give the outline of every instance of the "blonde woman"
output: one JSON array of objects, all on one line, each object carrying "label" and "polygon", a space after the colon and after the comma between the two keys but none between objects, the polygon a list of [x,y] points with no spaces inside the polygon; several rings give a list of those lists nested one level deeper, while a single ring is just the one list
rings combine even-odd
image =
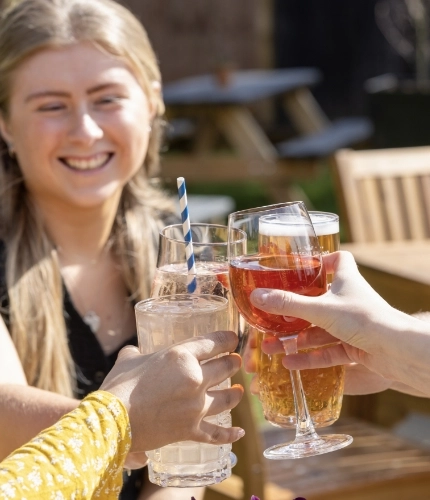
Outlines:
[{"label": "blonde woman", "polygon": [[[153,179],[158,173],[158,155],[164,106],[161,97],[161,77],[155,56],[142,26],[128,10],[111,0],[16,0],[5,6],[0,21],[0,187],[0,292],[3,320],[0,325],[0,339],[11,337],[28,384],[46,392],[35,394],[30,388],[1,386],[0,397],[9,410],[3,410],[0,441],[19,446],[20,430],[3,420],[29,421],[31,430],[38,431],[78,404],[76,400],[97,389],[114,363],[120,348],[136,341],[133,302],[148,297],[155,261],[158,229],[172,216],[172,204],[154,184]],[[173,492],[155,492],[153,485],[144,485],[141,498],[186,498]],[[129,482],[122,498],[137,498],[143,479],[140,473]],[[24,383],[20,367],[9,373],[0,366],[0,382]],[[0,347],[3,356],[9,358],[6,340]],[[27,404],[19,404],[25,393]]]}]

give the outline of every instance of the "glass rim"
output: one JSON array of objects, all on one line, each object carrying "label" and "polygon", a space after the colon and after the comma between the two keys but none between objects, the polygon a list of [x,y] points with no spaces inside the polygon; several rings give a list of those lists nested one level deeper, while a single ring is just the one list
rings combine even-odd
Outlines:
[{"label": "glass rim", "polygon": [[229,302],[225,297],[218,296],[218,295],[205,294],[183,293],[177,294],[163,295],[156,297],[150,297],[137,302],[134,306],[135,312],[147,312],[147,310],[142,308],[142,306],[148,304],[174,298],[179,301],[182,300],[184,301],[192,299],[204,298],[206,300],[212,302],[218,302],[223,305],[227,307]]},{"label": "glass rim", "polygon": [[233,216],[239,214],[248,214],[255,213],[264,212],[278,208],[280,208],[297,205],[301,205],[307,211],[304,201],[292,201],[290,202],[285,202],[257,207],[236,211],[229,214],[229,220]]},{"label": "glass rim", "polygon": [[[329,222],[339,222],[339,215],[335,213],[322,211],[309,210],[308,212],[311,219],[313,225],[317,224],[321,224]],[[321,217],[319,220],[312,220],[312,216]]]},{"label": "glass rim", "polygon": [[[200,227],[221,229],[225,229],[227,237],[227,240],[223,242],[220,241],[216,242],[206,242],[192,241],[193,247],[197,246],[228,246],[229,242],[229,229],[228,225],[204,223],[199,222],[195,223],[190,223],[191,230],[194,227]],[[166,226],[159,231],[159,235],[164,238],[170,241],[181,244],[186,245],[185,239],[179,239],[167,236],[163,232],[171,228],[182,228],[182,223],[177,223]],[[242,238],[234,240],[234,244],[239,243],[239,244],[247,239],[246,233],[242,230],[238,228],[229,228],[238,234],[242,233]]]},{"label": "glass rim", "polygon": [[[310,218],[300,217],[295,214],[275,213],[271,213],[273,214],[269,214],[261,216],[259,220],[260,222],[268,224],[281,225],[293,225],[291,226],[299,225],[303,225],[303,219],[305,219],[307,223],[306,225],[313,226],[313,224]],[[282,216],[289,217],[296,217],[289,220],[284,221],[279,219],[271,221],[270,218],[284,217]]]}]

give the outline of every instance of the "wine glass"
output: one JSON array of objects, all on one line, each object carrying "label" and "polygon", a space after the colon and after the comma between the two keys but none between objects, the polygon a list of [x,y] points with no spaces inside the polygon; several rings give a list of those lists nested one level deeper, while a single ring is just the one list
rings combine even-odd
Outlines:
[{"label": "wine glass", "polygon": [[[273,335],[281,339],[286,354],[297,353],[297,335],[310,324],[303,319],[267,313],[253,306],[250,301],[250,293],[257,288],[269,288],[285,290],[310,296],[317,296],[325,293],[327,286],[320,249],[313,225],[303,202],[289,202],[280,204],[235,212],[229,215],[229,272],[232,295],[241,314],[250,325],[267,334]],[[315,431],[308,409],[301,381],[300,371],[291,369],[290,374],[294,398],[296,417],[296,436],[293,442],[272,446],[264,451],[264,457],[271,459],[301,458],[334,451],[350,444],[352,440],[350,435],[334,434],[319,436]],[[234,233],[238,228],[247,234],[247,247],[243,253],[236,247]]]}]

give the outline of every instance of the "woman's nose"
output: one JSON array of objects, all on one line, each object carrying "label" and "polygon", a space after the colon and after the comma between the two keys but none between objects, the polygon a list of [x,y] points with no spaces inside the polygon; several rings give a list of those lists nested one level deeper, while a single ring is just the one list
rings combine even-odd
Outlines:
[{"label": "woman's nose", "polygon": [[71,139],[77,142],[90,143],[98,139],[102,138],[103,134],[103,130],[95,118],[87,111],[77,112],[75,118],[74,116],[73,124],[69,132]]}]

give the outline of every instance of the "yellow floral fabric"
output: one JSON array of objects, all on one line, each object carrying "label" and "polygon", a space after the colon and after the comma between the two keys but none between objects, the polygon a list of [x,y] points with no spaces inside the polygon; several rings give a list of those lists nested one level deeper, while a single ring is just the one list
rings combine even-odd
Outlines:
[{"label": "yellow floral fabric", "polygon": [[127,411],[120,400],[108,392],[96,391],[85,398],[76,409],[63,417],[57,424],[42,432],[31,441],[17,450],[0,463],[0,500],[16,499],[23,500],[37,499],[50,500],[117,499],[122,485],[122,473],[124,462],[131,445],[131,434]]}]

